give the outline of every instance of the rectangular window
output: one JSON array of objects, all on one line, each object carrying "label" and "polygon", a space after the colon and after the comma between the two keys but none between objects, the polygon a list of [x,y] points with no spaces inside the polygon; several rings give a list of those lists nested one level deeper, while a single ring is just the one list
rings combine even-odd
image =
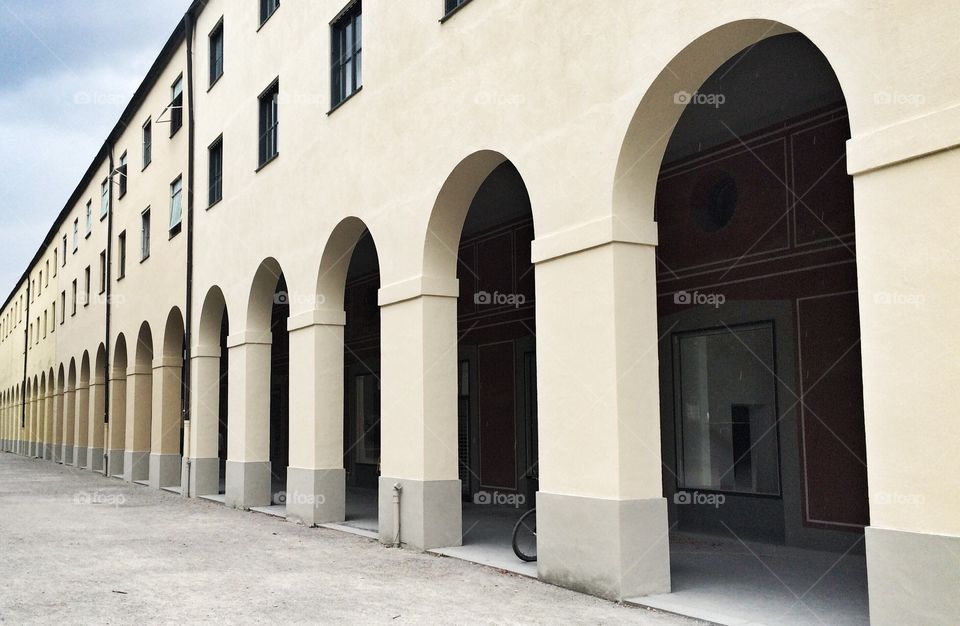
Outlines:
[{"label": "rectangular window", "polygon": [[[119,162],[119,167],[117,168],[118,182],[118,197],[122,198],[126,194],[128,181],[127,176],[128,169],[127,164],[127,152],[125,151],[121,156]],[[102,190],[101,209],[101,218],[105,216],[109,203],[109,186]]]},{"label": "rectangular window", "polygon": [[223,150],[222,135],[209,147],[208,152],[209,165],[208,170],[208,206],[211,206],[222,199]]},{"label": "rectangular window", "polygon": [[62,266],[65,267],[67,259],[68,253],[67,235],[65,233],[62,237],[63,254],[62,259]]},{"label": "rectangular window", "polygon": [[87,237],[91,234],[92,230],[93,221],[92,214],[92,200],[88,200],[86,205],[85,220],[85,237]]},{"label": "rectangular window", "polygon": [[266,22],[278,8],[280,4],[280,0],[260,0],[260,21],[261,25]]},{"label": "rectangular window", "polygon": [[182,75],[176,79],[171,88],[171,102],[169,106],[170,114],[170,125],[171,123],[170,134],[171,138],[182,126],[183,120],[183,105],[182,82]]},{"label": "rectangular window", "polygon": [[45,310],[43,314],[43,329],[42,334],[43,338],[46,338],[47,334],[48,327],[49,325],[48,312]]},{"label": "rectangular window", "polygon": [[57,321],[57,303],[53,302],[51,306],[51,314],[50,321],[51,323],[50,332],[53,333],[55,332]]},{"label": "rectangular window", "polygon": [[278,112],[279,84],[278,79],[260,95],[259,100],[259,154],[258,165],[262,166],[278,155]]},{"label": "rectangular window", "polygon": [[106,250],[100,252],[100,260],[99,273],[100,279],[99,294],[103,294],[106,289],[107,280],[106,263]]},{"label": "rectangular window", "polygon": [[180,232],[182,217],[182,177],[178,177],[170,186],[170,211],[169,230],[172,235]]},{"label": "rectangular window", "polygon": [[143,163],[142,168],[146,168],[151,163],[152,157],[152,123],[150,118],[142,125],[142,159]]},{"label": "rectangular window", "polygon": [[361,43],[362,39],[362,22],[361,1],[357,1],[344,10],[341,14],[331,25],[331,108],[335,107],[359,89],[362,85]]},{"label": "rectangular window", "polygon": [[77,281],[75,278],[72,282],[72,297],[71,314],[72,316],[76,315],[77,309]]},{"label": "rectangular window", "polygon": [[49,285],[50,270],[49,272],[50,263],[49,260],[45,262],[46,274],[46,280],[44,284],[45,287]]},{"label": "rectangular window", "polygon": [[66,292],[65,290],[61,292],[60,301],[60,309],[61,311],[60,322],[62,325],[65,321],[66,303]]},{"label": "rectangular window", "polygon": [[126,256],[126,232],[124,231],[118,235],[118,280],[125,276]]},{"label": "rectangular window", "polygon": [[141,213],[141,261],[146,260],[150,254],[150,209],[149,207]]},{"label": "rectangular window", "polygon": [[91,272],[90,266],[87,266],[84,271],[84,306],[88,306],[90,304]]},{"label": "rectangular window", "polygon": [[222,76],[224,69],[224,36],[223,23],[222,20],[209,35],[209,85],[212,87],[215,82]]},{"label": "rectangular window", "polygon": [[55,248],[53,252],[53,276],[55,277],[57,276],[58,258],[58,250]]},{"label": "rectangular window", "polygon": [[701,489],[742,493],[780,495],[776,386],[774,329],[771,322],[673,335],[678,468],[678,487],[682,489]]},{"label": "rectangular window", "polygon": [[39,273],[39,277],[37,283],[37,296],[41,295],[43,284],[43,273],[41,270]]},{"label": "rectangular window", "polygon": [[73,252],[76,253],[79,243],[79,220],[80,219],[76,218],[73,225]]}]

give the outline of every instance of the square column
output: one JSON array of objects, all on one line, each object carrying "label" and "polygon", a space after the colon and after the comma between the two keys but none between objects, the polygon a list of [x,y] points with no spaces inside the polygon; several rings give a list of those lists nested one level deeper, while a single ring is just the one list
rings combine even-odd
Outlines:
[{"label": "square column", "polygon": [[124,449],[126,434],[126,370],[118,368],[114,368],[110,376],[109,382],[110,388],[107,463],[107,476],[122,476],[124,472]]},{"label": "square column", "polygon": [[538,577],[558,585],[615,600],[670,591],[668,519],[666,501],[662,498],[655,263],[655,223],[635,229],[648,237],[647,241],[622,241],[613,223],[601,242],[556,236],[534,242],[533,257],[536,264],[538,407],[540,490],[537,497]]},{"label": "square column", "polygon": [[228,457],[226,465],[226,485],[225,504],[232,507],[245,508],[270,505],[272,482],[269,452],[270,368],[272,337],[269,332],[261,333],[241,333],[228,336]]},{"label": "square column", "polygon": [[290,464],[287,475],[287,494],[286,505],[288,518],[310,525],[343,521],[345,517],[345,471],[343,467],[344,353],[343,345],[345,316],[344,311],[322,311],[318,310],[288,318],[290,371]]},{"label": "square column", "polygon": [[[53,460],[53,450],[54,446],[53,435],[54,405],[55,394],[51,392],[45,397],[44,404],[43,435],[43,447],[42,458],[46,460]],[[49,387],[54,386],[51,380]]]},{"label": "square column", "polygon": [[84,467],[87,462],[88,435],[89,405],[89,386],[85,385],[77,386],[76,393],[76,418],[75,422],[73,463],[76,468]]},{"label": "square column", "polygon": [[381,542],[394,543],[395,516],[392,502],[394,486],[400,486],[400,541],[407,546],[422,550],[462,544],[462,520],[461,487],[458,471],[457,372],[457,331],[456,318],[458,289],[456,280],[431,282],[422,278],[381,289],[379,295],[381,310],[381,442],[381,475],[379,485],[379,525]]},{"label": "square column", "polygon": [[147,480],[149,473],[149,464],[152,404],[152,371],[148,366],[135,365],[128,372],[126,382],[127,386],[126,427],[124,451],[124,463],[123,478],[129,482]]},{"label": "square column", "polygon": [[181,391],[182,359],[178,357],[163,357],[153,360],[152,411],[149,466],[149,483],[151,487],[158,488],[180,485],[181,464],[180,447],[181,417]]},{"label": "square column", "polygon": [[104,460],[104,417],[105,395],[105,385],[102,379],[91,383],[89,390],[89,400],[90,406],[88,420],[88,432],[87,467],[92,471],[102,471]]},{"label": "square column", "polygon": [[191,352],[190,383],[191,387],[190,402],[190,465],[183,464],[181,485],[189,485],[189,496],[194,497],[220,494],[219,419],[220,391],[220,362],[221,352],[219,346],[195,346]]},{"label": "square column", "polygon": [[73,450],[75,438],[76,406],[76,395],[75,388],[68,386],[64,394],[64,422],[63,439],[61,447],[61,460],[64,465],[73,465]]}]

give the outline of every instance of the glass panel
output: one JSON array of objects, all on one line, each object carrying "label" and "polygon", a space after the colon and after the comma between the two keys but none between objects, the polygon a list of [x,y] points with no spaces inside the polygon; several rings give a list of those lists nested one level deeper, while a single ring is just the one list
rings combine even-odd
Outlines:
[{"label": "glass panel", "polygon": [[363,463],[379,464],[380,459],[380,393],[379,382],[373,374],[363,374],[355,377],[356,415],[359,441],[357,461]]},{"label": "glass panel", "polygon": [[674,340],[679,363],[677,408],[678,450],[681,487],[763,494],[779,494],[779,464],[773,327],[767,324],[718,331],[681,335]]}]

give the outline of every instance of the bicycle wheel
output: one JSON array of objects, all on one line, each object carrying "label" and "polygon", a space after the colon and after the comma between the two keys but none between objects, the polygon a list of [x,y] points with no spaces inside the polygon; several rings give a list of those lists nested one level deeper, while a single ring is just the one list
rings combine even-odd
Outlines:
[{"label": "bicycle wheel", "polygon": [[512,545],[514,551],[518,558],[527,562],[537,561],[537,542],[536,509],[531,509],[525,513],[517,522],[513,530]]}]

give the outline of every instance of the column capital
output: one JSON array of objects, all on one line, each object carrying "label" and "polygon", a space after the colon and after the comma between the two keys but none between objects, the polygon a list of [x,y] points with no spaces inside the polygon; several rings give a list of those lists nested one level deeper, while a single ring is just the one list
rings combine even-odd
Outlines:
[{"label": "column capital", "polygon": [[291,332],[315,326],[345,326],[345,311],[341,310],[313,310],[288,317],[287,330]]},{"label": "column capital", "polygon": [[201,358],[219,358],[221,355],[221,350],[219,346],[205,346],[197,345],[192,348],[190,356],[191,360]]},{"label": "column capital", "polygon": [[165,357],[160,357],[153,359],[152,368],[155,369],[166,367],[182,367],[182,358],[178,356],[167,356]]},{"label": "column capital", "polygon": [[251,344],[256,345],[272,345],[272,333],[268,331],[263,332],[247,331],[237,333],[227,336],[227,347],[230,348]]},{"label": "column capital", "polygon": [[378,292],[378,304],[382,307],[417,298],[423,296],[430,296],[456,298],[459,296],[459,283],[457,279],[453,279],[423,276],[421,275],[381,287]]},{"label": "column capital", "polygon": [[556,232],[537,238],[531,243],[531,259],[534,264],[540,263],[612,243],[622,243],[649,246],[656,246],[658,242],[658,228],[656,222],[631,216],[611,215],[599,219],[577,225],[569,229]]}]

